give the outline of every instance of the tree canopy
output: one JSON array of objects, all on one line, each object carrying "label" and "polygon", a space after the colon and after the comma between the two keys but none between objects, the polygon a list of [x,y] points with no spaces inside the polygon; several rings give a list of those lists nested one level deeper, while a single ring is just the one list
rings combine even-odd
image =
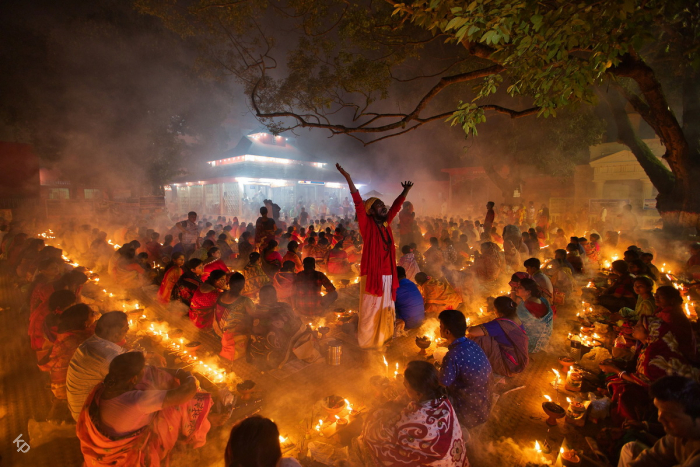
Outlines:
[{"label": "tree canopy", "polygon": [[[276,132],[302,127],[327,129],[333,134],[347,134],[369,143],[409,132],[431,121],[447,120],[473,136],[491,111],[515,118],[536,114],[542,117],[555,116],[565,107],[597,103],[600,96],[610,105],[618,127],[618,139],[628,145],[659,191],[658,207],[667,222],[694,223],[700,216],[700,194],[692,192],[692,181],[699,173],[698,153],[700,132],[698,90],[700,2],[679,0],[525,1],[501,0],[421,0],[412,2],[384,1],[299,0],[219,2],[215,0],[136,0],[142,12],[158,15],[181,34],[198,38],[210,63],[246,84],[253,113]],[[632,130],[625,109],[628,105],[641,115],[665,144],[667,169]],[[410,104],[397,105],[384,99],[392,93],[415,96]],[[403,85],[409,91],[395,91]]]}]

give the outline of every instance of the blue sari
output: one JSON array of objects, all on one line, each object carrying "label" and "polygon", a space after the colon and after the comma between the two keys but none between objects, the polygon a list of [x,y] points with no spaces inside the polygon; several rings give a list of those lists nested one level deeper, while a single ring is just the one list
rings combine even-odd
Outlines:
[{"label": "blue sari", "polygon": [[554,313],[548,301],[544,297],[540,297],[540,299],[547,309],[546,314],[541,318],[537,318],[527,309],[524,301],[520,302],[517,307],[517,314],[522,322],[528,337],[528,353],[535,353],[544,350],[548,344],[552,334]]}]

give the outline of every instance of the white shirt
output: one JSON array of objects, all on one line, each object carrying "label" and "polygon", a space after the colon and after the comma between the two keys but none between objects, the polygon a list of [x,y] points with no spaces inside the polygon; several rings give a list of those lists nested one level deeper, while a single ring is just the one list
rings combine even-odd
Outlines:
[{"label": "white shirt", "polygon": [[75,352],[70,361],[66,379],[67,401],[73,418],[77,421],[79,415],[87,398],[95,385],[102,381],[109,371],[109,365],[114,358],[126,350],[117,344],[94,335],[81,344]]}]

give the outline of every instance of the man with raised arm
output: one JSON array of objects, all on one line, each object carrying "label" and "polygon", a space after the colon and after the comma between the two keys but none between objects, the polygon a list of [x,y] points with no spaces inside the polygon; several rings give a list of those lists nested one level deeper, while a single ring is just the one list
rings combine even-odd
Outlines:
[{"label": "man with raised arm", "polygon": [[360,231],[363,239],[360,286],[360,300],[358,330],[358,342],[361,348],[369,349],[382,347],[393,335],[394,331],[396,289],[400,286],[397,275],[394,239],[390,224],[401,208],[413,184],[410,180],[402,183],[403,191],[388,209],[380,199],[373,197],[363,201],[350,176],[340,165],[336,163],[336,167],[346,179],[354,202]]}]

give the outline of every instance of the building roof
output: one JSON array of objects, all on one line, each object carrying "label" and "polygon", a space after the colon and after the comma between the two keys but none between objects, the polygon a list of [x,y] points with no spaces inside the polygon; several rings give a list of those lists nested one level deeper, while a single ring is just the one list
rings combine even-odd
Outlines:
[{"label": "building roof", "polygon": [[188,182],[193,183],[207,182],[212,183],[232,182],[236,179],[253,179],[258,182],[262,179],[274,182],[284,180],[296,183],[301,181],[318,182],[328,182],[345,185],[345,179],[332,165],[325,162],[319,162],[290,143],[287,138],[263,132],[255,132],[242,137],[235,147],[223,153],[220,158],[211,160],[204,166],[198,167],[187,175],[179,178],[178,183]]},{"label": "building roof", "polygon": [[339,182],[345,183],[345,180],[339,172],[325,168],[320,168],[315,166],[291,164],[283,164],[259,162],[246,162],[235,164],[231,164],[212,168],[206,178],[261,178],[278,179],[298,181]]},{"label": "building roof", "polygon": [[213,160],[222,160],[247,155],[270,157],[305,162],[315,162],[314,158],[310,155],[301,151],[287,140],[288,138],[281,136],[275,136],[269,133],[263,132],[255,132],[242,137],[234,148],[224,152],[219,159]]}]

